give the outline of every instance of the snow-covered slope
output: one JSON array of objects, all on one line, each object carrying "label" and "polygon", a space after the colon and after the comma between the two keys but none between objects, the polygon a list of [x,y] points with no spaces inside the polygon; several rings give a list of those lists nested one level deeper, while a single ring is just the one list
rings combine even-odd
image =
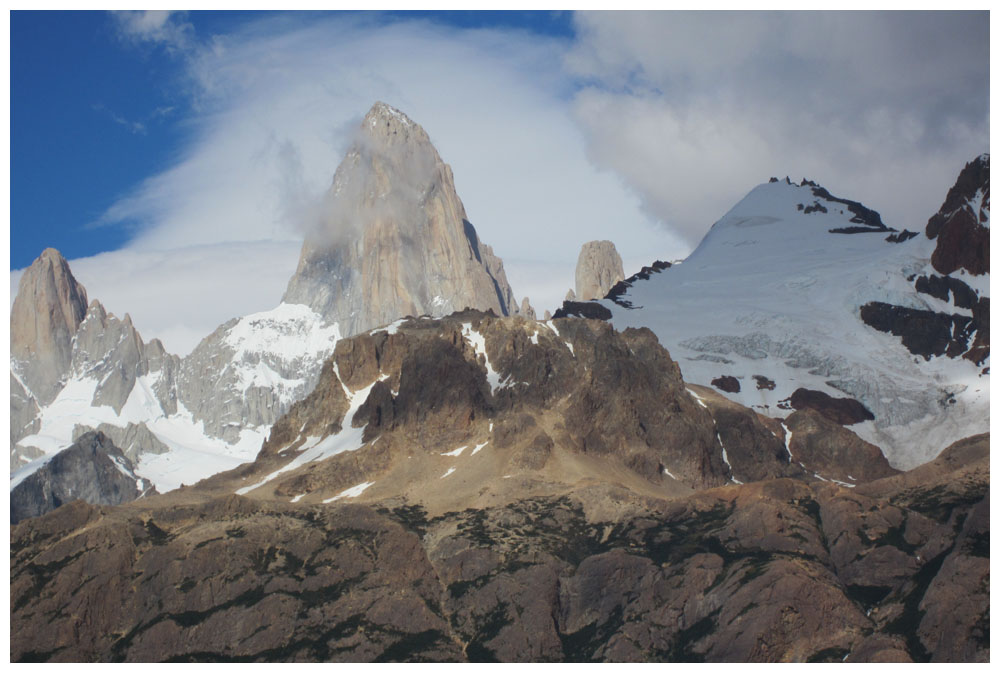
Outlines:
[{"label": "snow-covered slope", "polygon": [[[203,342],[191,355],[170,367],[153,367],[142,357],[126,360],[116,355],[124,338],[113,338],[113,347],[99,347],[81,337],[73,339],[74,360],[80,363],[69,372],[54,400],[40,409],[33,433],[19,439],[12,448],[11,488],[71,444],[87,428],[102,429],[120,444],[126,436],[132,443],[120,447],[136,462],[136,474],[151,481],[161,493],[196,481],[254,459],[273,422],[294,402],[312,390],[323,361],[331,354],[340,336],[336,325],[327,326],[320,316],[306,306],[283,304],[270,311],[249,315],[225,324]],[[115,373],[128,383],[123,404],[107,403],[100,394]],[[140,353],[148,350],[132,330],[128,337],[137,342]],[[102,315],[106,322],[117,325],[116,319]],[[164,386],[164,372],[170,373],[169,385]],[[83,335],[88,323],[85,319],[78,334]]]},{"label": "snow-covered slope", "polygon": [[[737,379],[740,391],[725,393],[732,399],[768,415],[782,417],[791,412],[787,399],[801,387],[859,401],[874,414],[875,420],[851,426],[860,436],[880,446],[894,467],[906,469],[930,460],[954,440],[989,429],[989,360],[979,363],[960,357],[914,355],[894,334],[880,332],[861,321],[861,307],[871,302],[970,318],[973,311],[955,306],[955,297],[945,292],[946,301],[915,290],[914,279],[936,273],[929,262],[936,245],[923,234],[900,236],[882,225],[877,213],[833,197],[813,183],[793,184],[785,180],[759,185],[713,226],[697,249],[683,263],[636,281],[617,300],[600,302],[612,311],[615,328],[650,326],[680,366],[686,381],[706,385],[726,375]],[[989,296],[988,275],[973,277],[961,269],[955,275],[982,296]]]}]

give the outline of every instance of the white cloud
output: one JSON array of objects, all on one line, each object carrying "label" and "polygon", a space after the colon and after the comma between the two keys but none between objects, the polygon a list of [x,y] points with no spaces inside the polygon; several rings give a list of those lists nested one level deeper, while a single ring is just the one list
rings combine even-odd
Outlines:
[{"label": "white cloud", "polygon": [[593,160],[617,172],[641,194],[646,212],[696,243],[711,224],[753,186],[773,175],[815,179],[839,196],[859,200],[882,213],[888,225],[919,230],[940,205],[963,164],[988,149],[989,16],[981,13],[630,13],[577,14],[579,38],[566,58],[567,67],[589,83],[575,98],[575,112],[586,133]]},{"label": "white cloud", "polygon": [[508,276],[518,299],[528,294],[536,307],[554,309],[573,282],[573,270],[581,244],[592,239],[614,239],[625,259],[677,258],[687,248],[642,212],[638,198],[614,173],[598,171],[584,153],[585,141],[572,117],[560,63],[566,46],[561,42],[513,32],[457,31],[419,22],[374,26],[366,21],[336,19],[301,25],[270,21],[252,25],[239,34],[216,37],[207,46],[189,52],[187,67],[200,114],[192,123],[192,141],[172,168],[148,179],[106,213],[104,219],[138,224],[139,233],[129,247],[135,251],[158,251],[239,241],[299,241],[305,213],[324,193],[358,123],[373,102],[383,100],[402,109],[427,130],[443,159],[453,167],[458,192],[480,237],[507,261]]}]

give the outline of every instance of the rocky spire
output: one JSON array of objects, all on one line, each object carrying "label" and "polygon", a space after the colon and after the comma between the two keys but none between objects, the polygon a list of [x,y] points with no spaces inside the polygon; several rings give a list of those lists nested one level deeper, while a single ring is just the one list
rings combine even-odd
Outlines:
[{"label": "rocky spire", "polygon": [[65,259],[57,250],[48,247],[23,274],[11,312],[10,327],[12,366],[26,388],[43,404],[51,402],[58,392],[60,379],[69,369],[72,359],[72,339],[87,312],[88,301],[85,289],[74,278]]},{"label": "rocky spire", "polygon": [[479,239],[456,192],[450,167],[442,161],[425,131],[403,113],[379,101],[364,117],[354,142],[336,172],[321,215],[308,234],[300,256],[299,265],[286,290],[284,302],[309,305],[329,322],[339,323],[341,334],[348,335],[383,325],[407,315],[444,315],[470,306],[504,315],[518,311],[500,259]]},{"label": "rocky spire", "polygon": [[622,260],[611,240],[586,242],[582,247],[578,260],[575,277],[576,281],[576,296],[578,300],[583,301],[594,299],[602,299],[615,284],[624,279],[624,273]]}]

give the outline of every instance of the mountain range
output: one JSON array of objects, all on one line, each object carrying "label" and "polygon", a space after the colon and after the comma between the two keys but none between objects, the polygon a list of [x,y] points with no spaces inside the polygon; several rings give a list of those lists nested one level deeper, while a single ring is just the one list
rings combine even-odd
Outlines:
[{"label": "mountain range", "polygon": [[537,320],[527,298],[518,306],[499,258],[480,240],[426,131],[396,108],[377,102],[365,116],[320,208],[308,225],[300,261],[278,308],[225,322],[182,359],[90,300],[57,250],[46,250],[24,274],[11,313],[12,660],[120,661],[269,660],[947,661],[989,660],[989,155],[970,161],[927,226],[889,227],[877,212],[806,180],[774,179],[755,188],[716,223],[693,253],[681,262],[654,262],[627,279],[610,240],[584,245],[572,292],[552,319]]}]

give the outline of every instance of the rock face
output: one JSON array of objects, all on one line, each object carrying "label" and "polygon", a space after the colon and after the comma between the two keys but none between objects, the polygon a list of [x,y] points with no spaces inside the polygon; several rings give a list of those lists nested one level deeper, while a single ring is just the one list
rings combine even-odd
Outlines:
[{"label": "rock face", "polygon": [[[632,330],[619,334],[601,321],[557,319],[546,325],[519,317],[499,318],[472,311],[439,320],[413,320],[388,330],[342,340],[321,374],[315,390],[275,424],[255,463],[239,470],[244,493],[260,486],[317,498],[363,482],[393,483],[388,472],[421,456],[436,456],[462,445],[489,443],[498,467],[510,461],[509,473],[557,465],[556,454],[575,462],[581,455],[610,462],[654,488],[674,479],[692,487],[720,485],[731,479],[711,416],[685,389],[676,365],[648,330]],[[385,451],[369,473],[348,469],[335,460],[316,462],[337,453],[359,451]],[[305,464],[305,472],[288,468]],[[413,474],[396,480],[413,482]]]},{"label": "rock face", "polygon": [[966,164],[939,211],[929,219],[926,229],[926,236],[937,243],[932,258],[933,267],[944,276],[963,268],[974,276],[989,273],[989,179],[990,161],[987,153]]},{"label": "rock face", "polygon": [[849,425],[875,419],[872,413],[859,402],[849,398],[836,398],[820,391],[816,391],[800,388],[795,391],[788,400],[790,406],[795,410],[812,409],[833,422],[843,425]]},{"label": "rock face", "polygon": [[622,260],[615,247],[611,241],[592,241],[584,244],[579,255],[575,275],[575,296],[580,301],[585,301],[604,298],[612,287],[625,278]]},{"label": "rock face", "polygon": [[294,304],[281,304],[275,309],[234,319],[222,325],[211,335],[205,338],[181,363],[178,377],[180,399],[195,421],[202,422],[206,433],[231,443],[238,441],[243,430],[258,427],[263,434],[292,404],[312,390],[324,360],[332,353],[341,333],[336,325],[327,325],[321,316],[306,306]]},{"label": "rock face", "polygon": [[[101,423],[96,430],[106,436],[134,465],[142,454],[161,454],[169,451],[169,447],[152,432],[145,423],[129,423],[124,428],[107,423]],[[74,442],[94,430],[85,425],[78,425],[74,431]]]},{"label": "rock face", "polygon": [[145,345],[127,313],[122,321],[109,314],[98,301],[93,300],[77,333],[74,346],[72,371],[76,378],[86,378],[98,381],[92,400],[94,406],[111,406],[117,414],[121,412],[139,377],[150,376],[150,389],[163,411],[169,415],[177,411],[176,378],[180,359],[166,352],[161,342],[156,339]]},{"label": "rock face", "polygon": [[505,315],[518,311],[500,259],[479,239],[456,192],[450,167],[443,163],[425,131],[403,113],[383,103],[376,103],[364,118],[355,141],[336,172],[324,206],[321,222],[308,234],[295,275],[290,280],[283,302],[310,306],[330,324],[336,323],[343,335],[352,335],[386,324],[408,315],[443,315],[470,307]]},{"label": "rock face", "polygon": [[113,509],[74,503],[11,529],[11,661],[649,661],[780,662],[989,661],[988,436],[946,450],[934,464],[853,489],[830,483],[807,483],[788,478],[715,489],[670,500],[639,497],[623,488],[584,486],[562,496],[527,496],[496,506],[431,515],[424,507],[399,500],[370,504],[301,505],[229,496],[179,500],[168,495]]},{"label": "rock face", "polygon": [[782,423],[788,435],[788,449],[789,457],[810,472],[849,485],[867,482],[897,474],[877,447],[860,439],[857,435],[840,426],[839,421],[829,418],[824,412],[809,408],[792,414]]},{"label": "rock face", "polygon": [[[12,336],[11,359],[11,449],[10,466],[12,471],[41,456],[69,446],[81,433],[74,432],[74,425],[96,428],[108,414],[121,415],[139,380],[143,381],[140,405],[145,407],[151,417],[177,412],[176,378],[180,360],[166,351],[157,339],[145,344],[127,314],[122,320],[109,314],[96,298],[87,305],[87,291],[75,280],[65,259],[56,250],[48,249],[24,272],[11,314]],[[58,402],[59,409],[52,414],[58,427],[43,427],[43,410]],[[61,446],[53,446],[54,441],[62,441]]]},{"label": "rock face", "polygon": [[57,454],[43,466],[11,489],[11,524],[32,517],[37,517],[76,499],[95,504],[115,505],[132,501],[144,495],[152,495],[157,492],[150,484],[134,474],[133,464],[107,436],[99,432],[89,432],[80,437],[73,445]]},{"label": "rock face", "polygon": [[87,312],[87,295],[83,287],[76,282],[66,261],[58,251],[48,248],[37,258],[21,277],[17,294],[11,310],[10,325],[12,370],[20,377],[22,385],[42,404],[50,403],[61,387],[60,382],[69,369],[73,356],[72,339]]}]

